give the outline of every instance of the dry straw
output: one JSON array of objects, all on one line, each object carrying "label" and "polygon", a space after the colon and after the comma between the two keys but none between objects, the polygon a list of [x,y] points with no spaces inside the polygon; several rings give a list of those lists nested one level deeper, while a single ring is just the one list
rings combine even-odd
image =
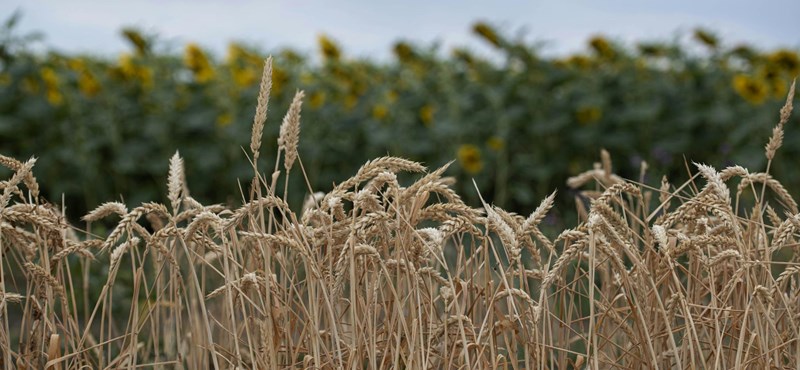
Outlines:
[{"label": "dry straw", "polygon": [[[797,368],[800,364],[800,259],[797,246],[800,217],[794,197],[769,171],[732,166],[719,171],[708,165],[695,166],[704,188],[695,190],[696,177],[674,186],[664,178],[655,188],[614,175],[610,154],[604,150],[596,167],[569,180],[583,199],[592,199],[581,223],[552,237],[543,224],[554,203],[555,193],[549,194],[527,218],[494,206],[470,207],[451,189],[452,179],[445,177],[446,165],[428,173],[422,164],[397,157],[378,158],[364,164],[352,178],[309,198],[299,218],[285,196],[256,192],[241,207],[205,206],[189,196],[179,153],[170,158],[166,192],[171,206],[148,202],[131,208],[120,202],[105,202],[82,218],[87,222],[116,222],[105,237],[87,231],[76,236],[56,207],[38,203],[32,160],[21,162],[0,156],[0,163],[15,172],[3,185],[0,213],[0,317],[0,368],[212,368],[225,369],[356,368],[459,369],[654,368]],[[281,126],[279,154],[285,153],[283,174],[276,159],[273,182],[284,175],[287,184],[294,161],[302,164],[297,151],[302,93],[298,91]],[[265,63],[250,149],[257,161],[269,97],[271,61]],[[770,162],[789,124],[794,86],[766,152]],[[397,179],[399,172],[424,173],[409,181]],[[739,180],[735,197],[727,185]],[[648,202],[658,190],[658,205]],[[775,196],[764,198],[766,187]]]}]

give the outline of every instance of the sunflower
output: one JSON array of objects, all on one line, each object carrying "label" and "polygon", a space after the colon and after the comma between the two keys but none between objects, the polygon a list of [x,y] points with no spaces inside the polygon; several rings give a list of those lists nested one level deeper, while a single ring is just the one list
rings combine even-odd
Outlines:
[{"label": "sunflower", "polygon": [[382,121],[383,120],[387,117],[388,113],[388,108],[386,105],[382,104],[378,104],[373,107],[372,112],[372,116],[374,119]]},{"label": "sunflower", "polygon": [[121,76],[125,79],[133,79],[137,73],[137,66],[134,61],[132,55],[126,53],[122,53],[119,58],[117,70]]},{"label": "sunflower", "polygon": [[286,61],[288,65],[295,65],[303,63],[306,60],[303,56],[294,51],[290,49],[282,49],[279,55],[281,59]]},{"label": "sunflower", "polygon": [[68,60],[67,61],[67,67],[77,72],[83,71],[83,70],[87,69],[85,60],[81,58],[72,58]]},{"label": "sunflower", "polygon": [[589,45],[599,57],[606,59],[611,59],[615,57],[616,53],[611,43],[605,38],[601,36],[594,36],[589,41]]},{"label": "sunflower", "polygon": [[325,35],[322,34],[318,36],[318,41],[321,53],[322,53],[326,60],[337,60],[341,57],[341,52],[339,46],[331,39]]},{"label": "sunflower", "polygon": [[63,104],[63,96],[59,90],[60,80],[59,76],[54,69],[47,67],[41,68],[40,75],[43,83],[46,89],[45,94],[47,100],[51,105],[56,106]]},{"label": "sunflower", "polygon": [[468,49],[460,48],[454,48],[451,53],[454,58],[460,61],[468,66],[473,66],[475,63],[475,59]]},{"label": "sunflower", "polygon": [[281,94],[282,90],[290,81],[290,77],[287,71],[277,66],[273,66],[272,75],[272,95],[277,96]]},{"label": "sunflower", "polygon": [[126,28],[122,30],[122,35],[135,47],[137,55],[143,55],[148,53],[150,49],[150,46],[147,40],[142,35],[140,32],[132,28]]},{"label": "sunflower", "polygon": [[591,59],[584,55],[576,54],[571,56],[564,61],[564,64],[579,70],[586,70],[591,68],[593,63]]},{"label": "sunflower", "polygon": [[101,86],[96,77],[88,70],[83,70],[85,71],[80,72],[78,79],[78,87],[82,94],[88,97],[93,97],[97,95],[101,90]]},{"label": "sunflower", "polygon": [[30,75],[23,78],[21,82],[21,87],[22,91],[28,94],[36,94],[40,93],[41,89],[41,85],[38,79],[33,76],[34,75]]},{"label": "sunflower", "polygon": [[477,146],[470,144],[464,144],[459,147],[457,154],[458,159],[462,167],[467,173],[471,174],[475,174],[481,171],[483,167],[483,162],[481,158],[481,154],[480,150]]},{"label": "sunflower", "polygon": [[474,34],[475,33],[491,44],[496,47],[500,47],[502,44],[502,40],[494,29],[486,23],[482,22],[474,23],[473,30]]},{"label": "sunflower", "polygon": [[347,111],[349,111],[355,108],[358,103],[359,99],[358,95],[352,94],[354,93],[348,93],[344,98],[344,105]]},{"label": "sunflower", "polygon": [[324,105],[325,102],[327,97],[325,92],[323,91],[316,91],[312,93],[311,92],[309,99],[309,106],[314,109],[320,108],[320,107]]},{"label": "sunflower", "polygon": [[399,95],[396,91],[392,90],[388,90],[385,95],[386,99],[389,103],[395,103],[397,100],[399,96]]},{"label": "sunflower", "polygon": [[148,90],[152,89],[154,83],[153,74],[153,70],[150,68],[141,65],[137,72],[137,77],[141,83],[143,89]]},{"label": "sunflower", "polygon": [[663,45],[656,43],[641,43],[636,46],[642,56],[653,57],[660,57],[668,55],[668,49]]},{"label": "sunflower", "polygon": [[719,41],[717,37],[709,31],[699,28],[694,31],[693,35],[695,39],[708,47],[712,49],[716,49],[719,45]]},{"label": "sunflower", "polygon": [[227,53],[225,58],[225,62],[229,64],[235,64],[241,61],[246,60],[249,53],[243,46],[237,43],[229,43],[227,49]]},{"label": "sunflower", "polygon": [[142,87],[147,89],[151,88],[153,84],[153,73],[150,68],[138,64],[133,56],[126,53],[120,54],[119,65],[116,69],[116,73],[121,76],[123,80],[141,81]]},{"label": "sunflower", "polygon": [[187,68],[191,70],[197,82],[203,84],[211,81],[214,77],[215,73],[211,63],[206,55],[199,46],[193,43],[189,43],[186,47],[184,55],[184,63]]},{"label": "sunflower", "polygon": [[225,127],[229,125],[233,122],[234,117],[232,113],[230,112],[224,112],[219,114],[216,118],[216,125],[219,127]]},{"label": "sunflower", "polygon": [[783,76],[779,67],[774,64],[766,64],[759,69],[758,73],[758,77],[768,85],[773,96],[777,98],[785,97],[786,91],[788,85]]},{"label": "sunflower", "polygon": [[578,109],[575,113],[575,117],[579,124],[584,125],[590,124],[598,121],[602,116],[602,111],[599,107],[595,106],[585,106]]},{"label": "sunflower", "polygon": [[787,72],[790,77],[794,77],[800,74],[800,58],[798,58],[798,54],[786,49],[781,49],[776,51],[768,56],[768,61],[773,65],[782,70]]},{"label": "sunflower", "polygon": [[414,61],[417,57],[416,53],[412,47],[412,46],[405,42],[398,42],[393,46],[393,51],[395,55],[400,61],[404,63],[408,63]]},{"label": "sunflower", "polygon": [[491,149],[496,152],[501,150],[505,147],[505,143],[503,139],[497,136],[492,136],[487,140],[486,145]]},{"label": "sunflower", "polygon": [[261,57],[256,54],[249,51],[238,43],[229,43],[226,58],[226,63],[230,71],[232,79],[235,85],[243,88],[251,86],[257,83],[260,79],[261,75],[262,61]]},{"label": "sunflower", "polygon": [[761,104],[767,97],[769,93],[769,86],[761,80],[742,74],[734,76],[733,82],[733,86],[736,92],[751,104],[756,105]]},{"label": "sunflower", "polygon": [[94,97],[101,89],[101,85],[95,76],[88,68],[84,60],[80,58],[72,58],[67,61],[67,66],[74,71],[75,71],[78,77],[77,80],[78,89],[85,97]]},{"label": "sunflower", "polygon": [[429,126],[433,123],[434,119],[434,115],[436,110],[434,106],[430,104],[426,104],[421,109],[420,107],[419,116],[421,120],[425,126]]},{"label": "sunflower", "polygon": [[258,82],[260,77],[253,69],[244,67],[232,66],[230,69],[233,81],[237,86],[242,87],[247,87],[253,85]]},{"label": "sunflower", "polygon": [[757,52],[748,46],[743,44],[736,46],[730,50],[730,54],[751,63],[756,60],[758,56]]}]

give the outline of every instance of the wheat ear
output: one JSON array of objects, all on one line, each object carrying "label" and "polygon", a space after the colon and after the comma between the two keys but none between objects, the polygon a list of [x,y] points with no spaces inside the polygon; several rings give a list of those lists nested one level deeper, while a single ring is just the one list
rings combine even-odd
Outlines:
[{"label": "wheat ear", "polygon": [[268,104],[270,96],[270,92],[272,87],[272,58],[271,56],[266,59],[263,70],[259,93],[257,100],[257,104],[252,131],[250,147],[253,157],[254,164],[258,160],[264,125],[267,117]]},{"label": "wheat ear", "polygon": [[296,93],[280,128],[280,135],[278,140],[279,148],[284,151],[284,166],[287,172],[291,169],[298,155],[297,147],[299,142],[300,126],[300,115],[302,103],[304,96],[304,92],[299,89]]}]

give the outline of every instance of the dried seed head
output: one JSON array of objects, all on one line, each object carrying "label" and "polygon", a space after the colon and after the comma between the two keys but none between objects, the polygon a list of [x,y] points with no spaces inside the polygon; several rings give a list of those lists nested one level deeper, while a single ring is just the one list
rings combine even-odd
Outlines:
[{"label": "dried seed head", "polygon": [[767,160],[772,160],[777,150],[781,147],[783,140],[783,125],[776,125],[773,129],[772,135],[769,140],[765,147],[765,152]]},{"label": "dried seed head", "polygon": [[140,239],[135,237],[134,237],[129,240],[121,244],[115,248],[112,252],[110,256],[110,266],[109,270],[113,271],[117,267],[122,256],[126,251],[135,246],[139,243]]},{"label": "dried seed head", "polygon": [[722,261],[726,260],[730,258],[734,258],[736,260],[741,260],[742,258],[741,254],[735,250],[729,249],[718,253],[715,257],[708,258],[703,261],[707,266],[715,266],[722,262]]},{"label": "dried seed head", "polygon": [[522,251],[517,241],[516,235],[512,227],[501,217],[496,208],[490,207],[486,207],[488,226],[496,231],[507,251],[510,260],[514,263],[519,263]]},{"label": "dried seed head", "polygon": [[287,172],[292,168],[293,164],[297,157],[298,153],[297,148],[299,140],[300,128],[300,115],[302,103],[304,96],[304,92],[299,89],[296,93],[280,128],[280,135],[278,141],[279,148],[283,150],[285,155],[284,162],[284,166]]},{"label": "dried seed head", "polygon": [[305,215],[313,209],[319,207],[319,203],[324,197],[326,193],[320,192],[316,192],[313,194],[307,195],[302,208],[301,215]]},{"label": "dried seed head", "polygon": [[449,303],[453,301],[454,295],[453,289],[451,287],[447,286],[441,286],[439,289],[439,294],[442,299],[443,299],[445,306],[449,305]]},{"label": "dried seed head", "polygon": [[7,206],[19,183],[22,182],[31,175],[32,168],[36,162],[36,158],[33,157],[20,165],[12,177],[7,183],[2,195],[0,197],[0,208],[4,208]]},{"label": "dried seed head", "polygon": [[713,167],[703,164],[695,163],[695,165],[698,169],[701,174],[705,177],[708,182],[708,186],[712,187],[712,190],[718,195],[719,199],[727,203],[730,203],[730,193],[729,189],[722,179],[720,175]]},{"label": "dried seed head", "polygon": [[263,70],[259,93],[257,100],[257,104],[252,131],[250,148],[253,155],[253,159],[254,163],[258,159],[264,125],[267,117],[268,104],[270,96],[270,92],[272,87],[272,58],[271,56],[266,59]]},{"label": "dried seed head", "polygon": [[784,126],[788,121],[793,109],[793,102],[795,91],[796,80],[794,80],[789,90],[785,104],[780,111],[780,119],[778,124],[773,129],[773,133],[766,146],[765,147],[767,160],[773,160],[776,151],[781,147],[784,134]]},{"label": "dried seed head", "polygon": [[56,294],[63,297],[64,293],[64,287],[59,281],[59,280],[52,276],[48,270],[38,265],[34,264],[30,262],[25,262],[24,265],[25,270],[29,273],[34,280],[42,284],[50,287],[53,291]]},{"label": "dried seed head", "polygon": [[787,97],[785,105],[781,108],[780,113],[780,119],[779,124],[783,125],[787,123],[793,109],[793,103],[795,92],[796,82],[796,78],[790,87]]},{"label": "dried seed head", "polygon": [[664,227],[660,225],[653,225],[652,230],[653,234],[656,241],[663,250],[667,250],[668,240],[666,231]]},{"label": "dried seed head", "polygon": [[106,202],[93,210],[86,215],[81,218],[85,221],[89,222],[93,222],[104,218],[113,214],[120,215],[118,216],[122,217],[129,213],[125,205],[119,202]]},{"label": "dried seed head", "polygon": [[769,289],[762,285],[757,285],[754,290],[754,295],[761,300],[771,306],[774,302],[774,300]]},{"label": "dried seed head", "polygon": [[[1,155],[0,156],[0,165],[8,168],[14,171],[19,171],[23,167],[23,163],[13,158]],[[29,172],[24,178],[23,180],[26,185],[34,198],[38,198],[39,192],[39,186],[33,174]]]},{"label": "dried seed head", "polygon": [[173,213],[177,214],[180,206],[184,179],[184,167],[183,160],[180,156],[177,150],[174,155],[171,157],[169,167],[168,190],[168,198],[169,198],[173,209]]},{"label": "dried seed head", "polygon": [[522,226],[522,230],[525,231],[531,227],[534,227],[540,223],[544,218],[552,207],[554,203],[554,199],[556,195],[556,190],[552,193],[544,198],[534,212],[523,222]]}]

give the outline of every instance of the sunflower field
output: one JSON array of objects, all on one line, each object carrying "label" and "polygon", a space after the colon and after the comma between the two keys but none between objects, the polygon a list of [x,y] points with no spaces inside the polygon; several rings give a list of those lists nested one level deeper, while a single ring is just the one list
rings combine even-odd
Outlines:
[{"label": "sunflower field", "polygon": [[[400,41],[391,46],[394,57],[386,62],[348,57],[345,48],[326,35],[319,35],[319,55],[292,50],[263,50],[247,44],[231,43],[225,55],[213,55],[197,43],[170,48],[155,35],[127,28],[120,33],[130,44],[130,51],[117,56],[73,55],[39,49],[37,39],[16,33],[11,19],[0,33],[0,153],[16,158],[41,157],[36,168],[45,198],[60,205],[62,198],[70,216],[81,215],[100,202],[124,198],[130,204],[162,198],[167,159],[178,150],[187,163],[186,176],[195,199],[215,202],[249,187],[236,181],[253,176],[240,143],[248,143],[265,56],[274,56],[273,85],[264,143],[275,145],[279,124],[297,89],[305,91],[301,155],[310,184],[293,184],[312,191],[328,191],[335,180],[358,169],[368,159],[388,154],[408,158],[435,168],[455,159],[448,174],[457,178],[456,190],[474,204],[478,203],[476,187],[487,201],[511,210],[529,210],[554,189],[565,189],[565,180],[595,163],[602,148],[610,152],[620,174],[656,186],[661,180],[638,175],[647,167],[676,178],[686,178],[686,164],[694,161],[723,166],[734,163],[750,168],[764,167],[763,145],[793,78],[800,73],[800,56],[796,49],[762,50],[749,45],[728,45],[707,30],[695,30],[691,41],[619,43],[599,35],[590,39],[584,52],[566,56],[544,57],[536,44],[504,35],[487,23],[476,23],[471,31],[493,48],[492,56],[462,48],[450,50]],[[790,160],[777,160],[771,172],[795,192],[800,188],[800,177]],[[792,158],[800,156],[800,130],[789,128],[781,156]]]}]

